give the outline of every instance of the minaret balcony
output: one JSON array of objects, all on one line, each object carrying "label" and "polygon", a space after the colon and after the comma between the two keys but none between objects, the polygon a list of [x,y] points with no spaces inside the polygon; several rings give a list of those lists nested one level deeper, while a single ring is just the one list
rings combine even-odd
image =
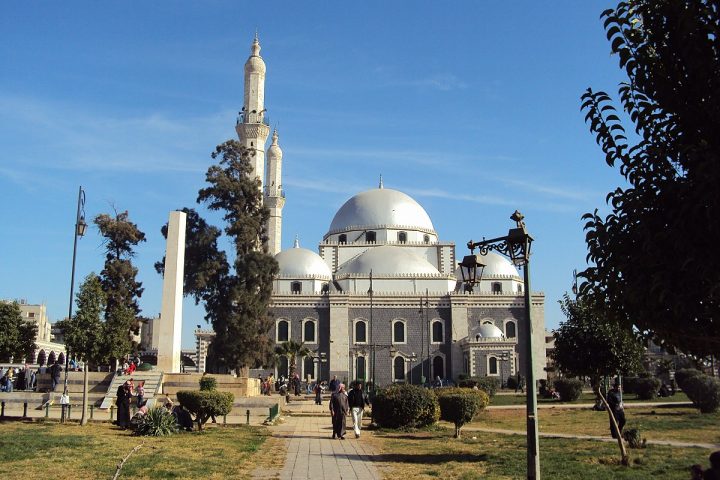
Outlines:
[{"label": "minaret balcony", "polygon": [[263,112],[258,113],[254,112],[240,112],[238,116],[236,121],[236,125],[243,124],[263,124],[270,127],[270,120],[268,116]]},{"label": "minaret balcony", "polygon": [[283,189],[269,186],[265,186],[264,188],[266,197],[278,197],[285,198],[285,194]]}]

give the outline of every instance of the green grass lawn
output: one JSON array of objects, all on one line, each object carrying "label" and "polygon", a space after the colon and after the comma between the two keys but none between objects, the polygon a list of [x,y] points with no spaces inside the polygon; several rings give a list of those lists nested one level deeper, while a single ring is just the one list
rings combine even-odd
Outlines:
[{"label": "green grass lawn", "polygon": [[[662,398],[658,397],[651,400],[638,400],[634,394],[629,394],[624,396],[623,401],[630,404],[640,402],[651,402],[655,403],[676,402],[689,402],[688,397],[682,392],[677,392],[674,396]],[[512,395],[495,395],[491,400],[491,405],[525,405],[526,401],[526,395],[519,393]],[[549,404],[560,405],[568,403],[594,403],[595,399],[595,394],[584,392],[578,400],[571,402],[564,402],[552,399],[538,398],[538,405],[545,405]]]},{"label": "green grass lawn", "polygon": [[[684,442],[720,443],[720,413],[710,414],[702,414],[696,409],[688,407],[659,407],[626,408],[627,428],[638,427],[643,436],[651,440],[674,440]],[[540,432],[609,436],[609,422],[607,413],[583,409],[562,408],[560,404],[557,408],[538,410]],[[526,429],[524,410],[521,414],[516,410],[485,410],[469,425],[487,428],[495,428],[522,431]]]},{"label": "green grass lawn", "polygon": [[[408,433],[381,431],[376,433],[373,439],[375,447],[381,451],[380,457],[387,478],[398,478],[429,479],[436,478],[473,480],[478,479],[508,479],[525,478],[526,447],[524,437],[513,435],[494,435],[468,432],[462,440],[453,439],[450,429],[424,432]],[[544,478],[561,479],[589,479],[600,480],[656,478],[685,480],[689,478],[689,466],[696,463],[707,464],[709,451],[695,448],[675,448],[651,445],[647,449],[630,450],[631,466],[627,467],[620,465],[617,445],[605,442],[558,439],[540,439],[541,474]]]},{"label": "green grass lawn", "polygon": [[137,445],[144,442],[143,446],[131,456],[123,468],[120,478],[143,479],[248,478],[255,466],[261,462],[256,454],[265,441],[267,433],[266,429],[254,427],[211,427],[201,432],[180,433],[169,437],[138,437],[107,424],[92,424],[82,427],[74,423],[63,425],[54,422],[34,423],[10,421],[0,423],[0,448],[3,458],[2,478],[84,479],[113,478],[117,463]]}]

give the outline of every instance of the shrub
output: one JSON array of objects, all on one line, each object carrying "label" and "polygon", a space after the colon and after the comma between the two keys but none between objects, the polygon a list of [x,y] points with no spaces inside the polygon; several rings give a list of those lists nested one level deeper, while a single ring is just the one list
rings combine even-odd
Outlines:
[{"label": "shrub", "polygon": [[506,384],[508,389],[514,389],[518,388],[518,384],[516,376],[511,376],[507,379]]},{"label": "shrub", "polygon": [[464,388],[454,388],[440,388],[435,390],[440,408],[440,418],[444,420],[452,422],[455,426],[455,438],[460,438],[461,430],[462,426],[469,422],[489,404],[489,396],[483,391]]},{"label": "shrub", "polygon": [[696,376],[702,375],[702,372],[696,369],[681,369],[675,372],[675,379],[678,385],[681,389],[685,390],[685,382],[688,378]]},{"label": "shrub", "polygon": [[643,377],[635,379],[634,392],[637,396],[638,399],[645,400],[649,400],[655,398],[660,387],[661,382],[656,378],[641,378]]},{"label": "shrub", "polygon": [[153,365],[149,363],[145,362],[144,362],[137,366],[136,371],[149,371],[153,370]]},{"label": "shrub", "polygon": [[560,396],[560,401],[574,401],[578,399],[582,392],[583,382],[577,379],[571,378],[559,378],[554,380],[554,387]]},{"label": "shrub", "polygon": [[389,428],[422,427],[434,424],[439,420],[440,411],[437,399],[433,391],[414,385],[400,384],[391,386],[385,389],[379,389],[372,405],[373,417],[375,421],[383,427]]},{"label": "shrub", "polygon": [[629,448],[645,448],[646,446],[647,440],[641,437],[639,429],[634,428],[623,430],[622,437],[627,441]]},{"label": "shrub", "polygon": [[175,417],[166,409],[158,406],[150,409],[138,422],[135,434],[145,436],[167,436],[178,432],[178,426]]},{"label": "shrub", "polygon": [[635,376],[626,376],[628,377],[623,377],[622,382],[622,389],[625,394],[637,394],[637,383],[639,378]]},{"label": "shrub", "polygon": [[472,377],[464,380],[460,380],[458,386],[462,388],[473,388],[476,386],[480,389],[484,391],[491,397],[495,395],[496,391],[499,387],[499,379],[496,377],[485,376],[483,377]]},{"label": "shrub", "polygon": [[226,415],[232,410],[234,399],[234,395],[229,392],[224,392],[201,390],[203,391],[181,391],[177,392],[177,397],[181,405],[187,409],[194,417],[198,424],[198,429],[202,431],[202,426],[212,417],[216,417]]},{"label": "shrub", "polygon": [[695,406],[699,409],[701,413],[712,413],[720,410],[720,381],[716,378],[701,374],[702,375],[691,376],[685,379],[683,389]]},{"label": "shrub", "polygon": [[199,381],[200,391],[215,391],[217,388],[217,379],[203,374]]}]

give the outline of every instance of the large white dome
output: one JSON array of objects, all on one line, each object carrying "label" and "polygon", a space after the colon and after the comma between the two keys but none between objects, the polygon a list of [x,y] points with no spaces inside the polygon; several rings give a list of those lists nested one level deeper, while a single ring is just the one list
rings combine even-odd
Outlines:
[{"label": "large white dome", "polygon": [[430,218],[422,206],[409,196],[397,190],[382,188],[378,188],[362,192],[354,196],[342,205],[333,218],[329,231],[327,235],[344,231],[374,229],[393,227],[411,230],[419,230],[431,233],[435,233],[433,225]]},{"label": "large white dome", "polygon": [[337,275],[348,274],[368,274],[372,270],[374,275],[410,275],[414,274],[427,275],[439,275],[440,272],[431,264],[426,260],[401,247],[387,245],[374,247],[367,250],[360,255],[344,264],[336,271]]},{"label": "large white dome", "polygon": [[481,325],[479,330],[479,334],[481,338],[504,338],[504,334],[497,326],[490,324]]},{"label": "large white dome", "polygon": [[319,255],[307,249],[296,247],[282,251],[275,256],[275,258],[279,265],[279,276],[283,277],[298,278],[305,278],[310,277],[330,280],[332,276],[330,268]]}]

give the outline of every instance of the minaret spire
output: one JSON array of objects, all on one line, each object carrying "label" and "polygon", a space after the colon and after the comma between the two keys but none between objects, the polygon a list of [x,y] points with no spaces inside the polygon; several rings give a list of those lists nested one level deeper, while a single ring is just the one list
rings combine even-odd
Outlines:
[{"label": "minaret spire", "polygon": [[381,189],[385,188],[384,187],[383,181],[382,174],[380,174],[379,184],[378,188]]},{"label": "minaret spire", "polygon": [[296,234],[294,242],[293,248],[300,248],[299,241],[299,236]]},{"label": "minaret spire", "polygon": [[283,152],[279,145],[279,136],[276,128],[272,135],[272,144],[268,147],[267,158],[267,165],[264,194],[265,196],[264,201],[270,212],[267,231],[268,239],[268,249],[270,254],[274,255],[280,252],[281,248],[282,220],[282,212],[285,202],[285,198],[282,186],[282,164]]},{"label": "minaret spire", "polygon": [[264,93],[266,66],[260,54],[260,42],[256,33],[250,49],[251,53],[244,66],[244,97],[243,106],[236,125],[236,130],[239,139],[243,146],[256,152],[252,159],[253,169],[253,174],[263,182],[264,178],[265,154],[265,144],[270,131],[266,117],[266,111],[264,105]]}]

